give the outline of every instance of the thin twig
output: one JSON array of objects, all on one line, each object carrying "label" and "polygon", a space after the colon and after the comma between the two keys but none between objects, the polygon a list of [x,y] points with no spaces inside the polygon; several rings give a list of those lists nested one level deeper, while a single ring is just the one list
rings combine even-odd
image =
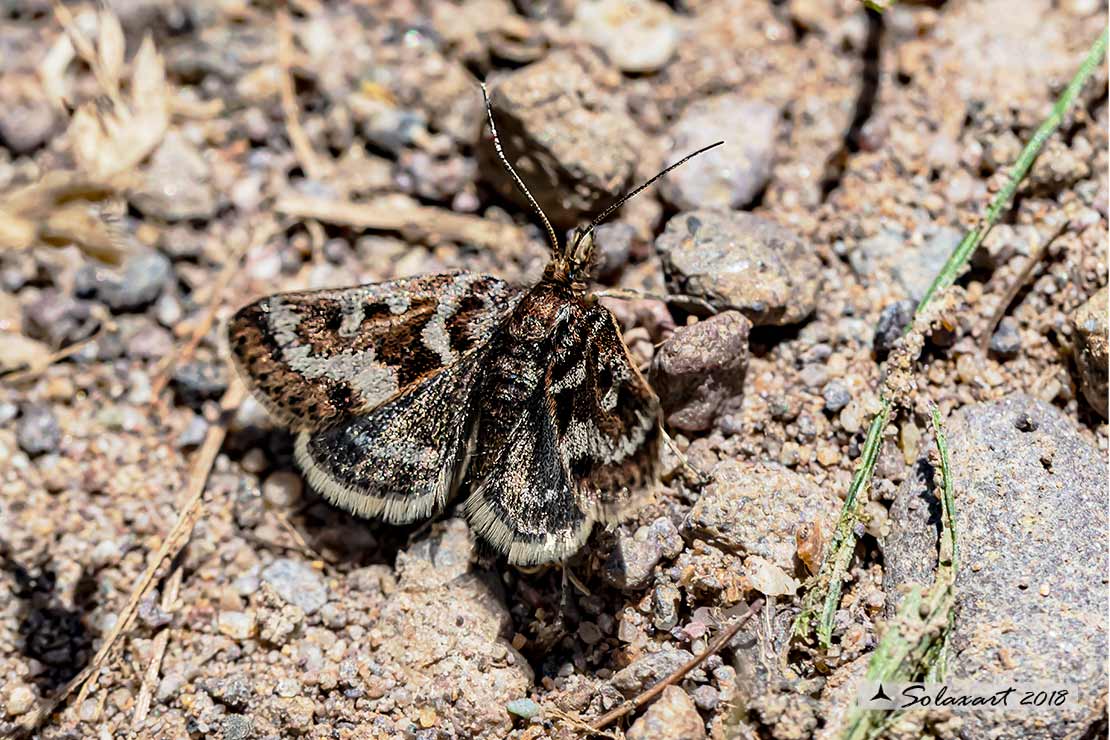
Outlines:
[{"label": "thin twig", "polygon": [[[151,660],[144,674],[139,694],[132,717],[131,724],[132,732],[138,733],[146,719],[160,675],[161,666],[172,630],[167,626],[154,637]],[[174,611],[183,577],[183,569],[179,564],[171,573],[161,598],[161,609],[165,612]]]},{"label": "thin twig", "polygon": [[291,22],[288,12],[282,8],[277,15],[278,51],[278,62],[281,69],[280,90],[281,103],[288,136],[298,160],[309,178],[315,180],[322,180],[328,171],[314,150],[309,139],[300,122],[292,71],[294,54],[293,37]]},{"label": "thin twig", "polygon": [[[806,636],[814,627],[815,616],[819,614],[816,625],[819,642],[826,647],[830,646],[834,615],[838,606],[843,582],[856,542],[855,526],[859,519],[860,502],[858,494],[868,486],[872,477],[882,433],[893,410],[893,400],[884,393],[880,411],[872,420],[865,443],[865,450],[843,506],[835,534],[828,547],[818,575],[808,583],[801,610],[794,624],[794,636],[800,638]],[[1014,163],[1008,181],[992,200],[985,214],[976,226],[965,234],[923,296],[915,311],[915,317],[921,314],[937,294],[954,284],[974,250],[979,246],[998,220],[1049,137],[1054,133],[1086,83],[1102,61],[1107,49],[1108,31],[1104,30],[1093,44],[1076,74],[1056,102],[1050,115],[1035,132]],[[869,450],[874,450],[873,456],[865,453]]]},{"label": "thin twig", "polygon": [[572,727],[589,735],[597,735],[615,740],[620,740],[620,736],[612,732],[598,729],[595,728],[580,718],[567,712],[553,705],[544,705],[542,709],[542,713],[564,721],[571,725]]},{"label": "thin twig", "polygon": [[678,682],[688,673],[696,668],[709,657],[719,651],[730,642],[749,619],[760,611],[764,603],[763,599],[757,599],[742,616],[726,629],[700,654],[690,660],[659,682],[633,699],[622,704],[591,723],[592,730],[600,730],[621,717],[653,701],[665,688]]},{"label": "thin twig", "polygon": [[988,351],[991,338],[1004,315],[1018,293],[1028,280],[1033,270],[1040,262],[1048,251],[1048,247],[1067,230],[1067,221],[1059,226],[1047,240],[1040,243],[1028,257],[1020,272],[1011,283],[1002,299],[997,306],[980,339],[980,348],[984,354]]},{"label": "thin twig", "polygon": [[497,223],[480,217],[417,204],[399,205],[395,203],[359,203],[291,195],[278,200],[274,207],[276,211],[301,219],[315,219],[326,223],[339,224],[360,229],[403,232],[414,238],[433,241],[435,236],[454,241],[466,242],[503,252],[526,241],[523,231],[515,225]]},{"label": "thin twig", "polygon": [[5,375],[0,374],[0,378],[6,382],[15,385],[37,378],[53,365],[77,353],[93,342],[99,339],[108,331],[113,331],[117,328],[115,322],[105,321],[92,335],[68,345],[54,352],[32,367],[28,367]]},{"label": "thin twig", "polygon": [[88,665],[52,697],[41,702],[39,706],[22,719],[20,726],[23,731],[31,732],[79,687],[79,701],[87,694],[90,679],[98,673],[123,635],[133,622],[139,603],[151,586],[164,562],[176,556],[186,544],[201,513],[203,496],[212,466],[226,436],[226,422],[229,415],[238,407],[246,392],[239,382],[233,381],[221,400],[223,422],[211,426],[194,459],[187,482],[185,500],[178,518],[155,555],[148,560],[147,567],[134,586],[126,604],[117,617],[113,627]]}]

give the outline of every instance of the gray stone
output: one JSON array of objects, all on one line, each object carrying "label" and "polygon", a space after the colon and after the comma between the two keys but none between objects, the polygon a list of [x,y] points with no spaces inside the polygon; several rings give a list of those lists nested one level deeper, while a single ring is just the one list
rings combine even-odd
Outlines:
[{"label": "gray stone", "polygon": [[694,102],[688,107],[671,129],[671,136],[675,143],[666,164],[672,164],[693,151],[717,141],[724,141],[724,145],[698,156],[665,176],[661,188],[662,197],[680,210],[719,208],[723,210],[742,208],[750,204],[765,189],[771,174],[780,116],[779,108],[763,101],[748,99],[740,94],[730,93]]},{"label": "gray stone", "polygon": [[1110,338],[1108,323],[1108,287],[1103,287],[1073,313],[1070,318],[1074,334],[1073,352],[1080,374],[1081,388],[1090,405],[1105,419],[1108,415],[1108,342]]},{"label": "gray stone", "polygon": [[817,525],[827,535],[833,531],[840,503],[832,491],[817,487],[809,479],[774,463],[725,460],[715,466],[711,473],[713,480],[691,510],[685,523],[686,535],[703,539],[723,549],[743,555],[757,555],[770,561],[788,573],[793,573],[796,545],[795,532],[802,525]]},{"label": "gray stone", "polygon": [[92,303],[74,298],[53,289],[43,290],[39,298],[23,310],[23,327],[26,334],[32,338],[43,341],[53,347],[61,347],[85,339],[97,329],[99,323],[92,315]]},{"label": "gray stone", "polygon": [[920,300],[963,235],[962,231],[949,227],[941,227],[921,244],[916,244],[903,233],[895,231],[882,231],[877,235],[861,241],[849,255],[849,262],[858,276],[874,282],[893,277],[896,285],[900,286],[906,295],[916,302]]},{"label": "gray stone", "polygon": [[27,405],[22,408],[22,412],[17,422],[16,437],[19,447],[30,456],[34,456],[57,451],[60,445],[62,437],[62,431],[50,407],[43,405]]},{"label": "gray stone", "polygon": [[667,582],[656,586],[652,593],[653,623],[657,630],[668,632],[678,625],[679,618],[678,610],[681,600],[681,593],[675,584]]},{"label": "gray stone", "polygon": [[210,168],[200,151],[182,135],[171,129],[153,154],[141,185],[130,197],[136,208],[146,216],[166,221],[207,220],[215,215],[217,204],[216,194],[210,182]]},{"label": "gray stone", "polygon": [[313,614],[327,601],[328,595],[327,585],[321,573],[299,560],[282,558],[274,561],[262,571],[262,577],[285,602],[299,607],[307,614]]},{"label": "gray stone", "polygon": [[623,71],[635,73],[648,73],[658,71],[672,58],[680,38],[680,30],[677,16],[666,4],[652,0],[586,0],[576,5],[575,22],[581,36],[602,50]]},{"label": "gray stone", "polygon": [[81,270],[77,279],[80,292],[93,295],[115,312],[127,312],[141,310],[155,301],[173,277],[171,262],[159,252],[147,251],[136,254],[128,259],[120,271],[90,264]]},{"label": "gray stone", "polygon": [[539,714],[541,710],[540,706],[533,700],[528,698],[524,698],[508,702],[505,706],[507,712],[526,720],[531,719]]},{"label": "gray stone", "polygon": [[731,309],[741,311],[756,325],[781,325],[799,322],[814,311],[821,265],[813,249],[788,230],[773,221],[749,213],[699,210],[679,214],[671,219],[656,243],[672,292],[702,298],[719,310]]},{"label": "gray stone", "polygon": [[204,688],[213,699],[233,710],[244,710],[249,706],[254,696],[253,690],[249,681],[241,674],[232,674],[225,677],[210,679],[204,683]]},{"label": "gray stone", "polygon": [[842,382],[838,380],[832,380],[825,384],[822,393],[825,403],[825,409],[830,412],[835,412],[839,411],[847,405],[851,400],[851,394]]},{"label": "gray stone", "polygon": [[695,704],[682,688],[673,685],[665,688],[659,697],[629,729],[626,737],[630,740],[705,740],[706,735],[704,723],[696,708]]},{"label": "gray stone", "polygon": [[720,703],[721,699],[720,691],[715,687],[708,685],[702,685],[695,688],[692,693],[692,698],[695,704],[699,709],[710,712],[716,710]]},{"label": "gray stone", "polygon": [[199,409],[205,401],[217,400],[223,395],[227,388],[229,380],[228,367],[222,362],[191,361],[175,368],[172,377],[172,383],[176,394],[181,403],[195,409]]},{"label": "gray stone", "polygon": [[[584,50],[558,50],[537,62],[509,74],[492,87],[491,98],[505,154],[526,181],[537,202],[557,228],[572,228],[588,215],[595,214],[629,187],[643,152],[645,138],[623,107],[623,98],[614,92],[620,81],[619,71],[607,66],[599,54]],[[490,146],[478,147],[482,175],[505,196],[529,208]]]},{"label": "gray stone", "polygon": [[228,714],[223,717],[221,721],[221,731],[223,740],[245,740],[251,737],[253,730],[253,725],[249,717],[241,714]]},{"label": "gray stone", "polygon": [[748,357],[748,338],[752,323],[738,311],[726,311],[692,325],[677,328],[654,357],[650,374],[651,385],[660,397],[668,426],[687,431],[701,431],[711,427],[730,401],[739,397],[742,392]]},{"label": "gray stone", "polygon": [[651,535],[646,527],[640,527],[633,536],[620,536],[606,560],[602,573],[604,579],[610,584],[622,589],[635,590],[643,588],[650,582],[655,566],[663,555],[662,548],[658,538]]},{"label": "gray stone", "polygon": [[889,352],[903,335],[904,331],[912,321],[917,302],[908,299],[904,299],[890,304],[883,308],[876,327],[873,342],[873,348],[875,352],[881,355]]},{"label": "gray stone", "polygon": [[694,657],[689,651],[669,647],[665,647],[659,651],[643,655],[613,675],[611,682],[624,696],[631,697],[654,685]]},{"label": "gray stone", "polygon": [[[998,401],[965,406],[947,420],[960,552],[956,585],[957,611],[949,661],[951,678],[1002,685],[1024,682],[1064,681],[1079,686],[1079,703],[1046,711],[964,714],[963,736],[1009,738],[1082,736],[1097,719],[1098,694],[1105,688],[1107,591],[1105,581],[1107,472],[1105,455],[1087,440],[1071,419],[1053,406],[1027,396],[1014,395]],[[884,591],[898,596],[909,583],[929,585],[935,574],[939,509],[936,490],[939,474],[924,455],[917,463],[916,474],[902,483],[890,513],[892,533],[884,543]]]},{"label": "gray stone", "polygon": [[1021,350],[1021,337],[1018,322],[1012,317],[1007,316],[1002,318],[990,339],[989,346],[991,351],[1004,358],[1013,357]]},{"label": "gray stone", "polygon": [[606,222],[596,227],[593,234],[593,239],[597,249],[598,273],[602,276],[607,276],[615,274],[628,263],[633,244],[636,239],[636,230],[632,225],[623,221]]},{"label": "gray stone", "polygon": [[29,99],[17,101],[8,100],[0,109],[0,144],[17,156],[31,154],[49,141],[57,131],[60,120],[54,107],[46,99]]},{"label": "gray stone", "polygon": [[683,551],[685,544],[678,529],[668,517],[659,517],[651,522],[648,526],[649,532],[658,539],[664,557],[671,558],[675,557]]},{"label": "gray stone", "polygon": [[126,354],[132,360],[160,360],[170,353],[174,346],[174,336],[167,330],[149,322],[143,317],[123,317],[127,319],[138,319],[134,321],[120,321],[119,324],[125,348]]}]

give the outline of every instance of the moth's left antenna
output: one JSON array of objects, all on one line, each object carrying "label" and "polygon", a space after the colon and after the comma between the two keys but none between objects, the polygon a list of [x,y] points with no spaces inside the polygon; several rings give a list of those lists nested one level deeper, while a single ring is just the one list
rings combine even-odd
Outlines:
[{"label": "moth's left antenna", "polygon": [[485,83],[480,83],[496,152],[503,165],[510,174],[518,188],[528,200],[532,208],[541,219],[546,229],[548,238],[552,246],[553,254],[559,254],[559,245],[555,231],[550,222],[518,174],[508,160],[503,150],[494,121],[492,107]]}]

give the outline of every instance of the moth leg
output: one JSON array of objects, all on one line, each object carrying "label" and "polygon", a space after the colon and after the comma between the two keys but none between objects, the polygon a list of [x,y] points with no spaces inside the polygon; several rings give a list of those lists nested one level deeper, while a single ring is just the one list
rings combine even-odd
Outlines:
[{"label": "moth leg", "polygon": [[677,308],[688,311],[691,307],[699,309],[709,314],[715,314],[720,311],[703,298],[686,294],[668,294],[664,295],[631,289],[619,288],[607,288],[593,293],[596,297],[612,298],[622,300],[656,300]]},{"label": "moth leg", "polygon": [[662,440],[679,460],[680,466],[693,476],[697,485],[702,486],[707,485],[712,482],[713,478],[709,474],[702,471],[692,464],[687,457],[677,446],[674,440],[665,429],[661,429]]}]

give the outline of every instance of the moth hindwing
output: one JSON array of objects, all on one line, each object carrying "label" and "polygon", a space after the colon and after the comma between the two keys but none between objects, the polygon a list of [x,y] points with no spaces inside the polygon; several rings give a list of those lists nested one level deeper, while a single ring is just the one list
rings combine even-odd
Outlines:
[{"label": "moth hindwing", "polygon": [[280,294],[260,299],[237,312],[227,327],[233,360],[252,391],[277,418],[297,431],[295,456],[311,485],[334,503],[358,515],[404,524],[439,513],[461,485],[470,491],[462,507],[477,532],[515,563],[530,564],[564,559],[583,546],[595,522],[615,523],[654,489],[660,432],[658,401],[630,359],[613,316],[587,294],[555,275],[524,291],[489,276],[462,272],[420,277],[345,289]]}]

